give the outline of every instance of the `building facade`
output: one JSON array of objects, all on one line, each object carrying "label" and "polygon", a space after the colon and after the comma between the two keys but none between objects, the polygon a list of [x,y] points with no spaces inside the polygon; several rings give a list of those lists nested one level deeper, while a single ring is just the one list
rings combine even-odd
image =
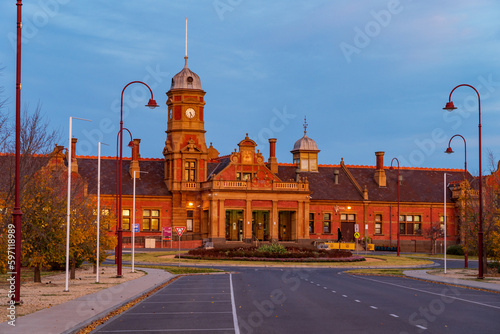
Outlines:
[{"label": "building facade", "polygon": [[[304,133],[291,148],[290,163],[279,163],[275,155],[277,138],[269,139],[269,157],[265,157],[259,152],[256,142],[247,136],[235,140],[235,151],[221,156],[217,150],[206,142],[205,119],[205,96],[199,76],[188,68],[186,56],[184,68],[172,78],[171,88],[167,93],[167,122],[166,137],[162,159],[144,159],[140,157],[140,139],[135,139],[131,158],[124,158],[122,173],[123,184],[122,226],[125,246],[130,242],[133,217],[140,226],[135,238],[139,247],[170,247],[168,243],[163,244],[163,229],[180,226],[186,229],[182,239],[184,248],[198,247],[207,240],[217,244],[247,244],[257,240],[264,242],[284,242],[310,245],[322,241],[337,241],[341,233],[343,241],[353,241],[355,231],[359,231],[361,239],[368,240],[380,246],[396,246],[398,231],[402,251],[428,251],[430,241],[425,234],[432,224],[444,227],[443,173],[447,173],[449,182],[458,182],[464,178],[464,170],[413,168],[402,167],[394,170],[384,166],[384,152],[375,152],[375,166],[358,166],[345,164],[342,158],[338,164],[322,164],[317,143],[307,135],[307,125],[304,123]],[[104,202],[113,203],[116,199],[116,157],[102,158],[101,193]],[[96,194],[97,157],[74,156],[73,165],[76,172],[88,180],[88,191]],[[446,188],[448,245],[459,241],[459,231],[452,191]],[[136,179],[136,213],[132,212],[133,178],[135,172]],[[115,233],[117,226],[110,226],[110,233]],[[73,152],[78,150],[75,139]]]}]

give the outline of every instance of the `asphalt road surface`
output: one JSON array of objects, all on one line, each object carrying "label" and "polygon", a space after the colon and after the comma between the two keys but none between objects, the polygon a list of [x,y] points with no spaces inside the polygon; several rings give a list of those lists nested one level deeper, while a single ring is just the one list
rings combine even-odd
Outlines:
[{"label": "asphalt road surface", "polygon": [[233,274],[188,276],[180,278],[157,293],[96,329],[94,333],[300,333],[500,333],[500,294],[462,288],[398,277],[366,276],[354,276],[343,273],[343,269],[239,268]]}]

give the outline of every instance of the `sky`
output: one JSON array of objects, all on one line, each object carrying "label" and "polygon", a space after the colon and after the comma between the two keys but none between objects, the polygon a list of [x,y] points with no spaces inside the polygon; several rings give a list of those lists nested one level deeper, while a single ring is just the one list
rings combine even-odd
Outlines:
[{"label": "sky", "polygon": [[[150,95],[143,85],[131,85],[125,90],[123,121],[134,137],[141,139],[141,157],[162,158],[167,120],[166,96],[172,77],[184,67],[185,18],[188,17],[188,66],[200,76],[205,96],[205,125],[207,146],[211,143],[223,155],[230,154],[247,133],[267,160],[269,153],[268,138],[277,138],[276,153],[279,162],[292,163],[292,145],[304,135],[304,116],[308,119],[307,136],[315,140],[319,149],[319,164],[338,164],[341,160],[350,165],[376,165],[375,151],[384,151],[386,167],[395,156],[403,167],[464,168],[464,141],[455,137],[451,145],[456,154],[443,154],[451,137],[458,133],[466,139],[468,171],[477,176],[479,170],[478,99],[476,92],[468,87],[458,87],[451,97],[458,109],[451,113],[443,110],[453,88],[461,84],[470,84],[478,90],[481,105],[483,174],[495,168],[500,154],[500,2],[493,0],[451,0],[433,1],[401,0],[343,1],[321,0],[294,1],[226,0],[169,0],[115,1],[38,0],[23,2],[22,87],[22,105],[32,111],[39,102],[50,127],[61,132],[60,145],[68,146],[69,116],[93,120],[89,122],[73,120],[72,133],[78,140],[77,155],[97,155],[99,141],[110,145],[102,147],[102,156],[115,156],[120,117],[120,97],[123,88],[131,81],[143,81],[149,85],[160,107],[153,110],[144,107]],[[16,24],[16,0],[0,1],[0,85],[4,90],[1,97],[9,99],[3,111],[13,120],[15,114]],[[489,162],[490,151],[494,158],[494,166]],[[123,155],[131,156],[128,147]]]}]

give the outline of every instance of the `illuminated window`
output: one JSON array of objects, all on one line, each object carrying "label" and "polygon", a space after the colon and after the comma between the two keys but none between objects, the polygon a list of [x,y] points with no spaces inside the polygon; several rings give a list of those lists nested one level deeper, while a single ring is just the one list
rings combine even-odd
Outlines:
[{"label": "illuminated window", "polygon": [[323,233],[331,233],[331,213],[324,213],[323,222]]},{"label": "illuminated window", "polygon": [[382,215],[380,214],[375,214],[375,234],[382,234]]},{"label": "illuminated window", "polygon": [[185,181],[194,182],[196,181],[196,162],[194,161],[185,161],[184,166],[184,177]]},{"label": "illuminated window", "polygon": [[143,211],[142,230],[145,231],[159,231],[159,210],[155,210],[145,209]]},{"label": "illuminated window", "polygon": [[193,220],[194,212],[192,210],[188,210],[187,213],[186,230],[189,231],[193,231]]},{"label": "illuminated window", "polygon": [[123,209],[122,212],[122,230],[130,230],[130,218],[131,210],[129,209]]}]

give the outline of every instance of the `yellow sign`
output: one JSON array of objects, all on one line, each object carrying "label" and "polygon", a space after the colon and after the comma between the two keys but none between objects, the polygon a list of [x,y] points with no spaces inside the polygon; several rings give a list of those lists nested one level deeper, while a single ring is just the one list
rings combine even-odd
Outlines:
[{"label": "yellow sign", "polygon": [[354,233],[354,236],[357,240],[360,236],[359,232],[355,232],[357,233]]}]

